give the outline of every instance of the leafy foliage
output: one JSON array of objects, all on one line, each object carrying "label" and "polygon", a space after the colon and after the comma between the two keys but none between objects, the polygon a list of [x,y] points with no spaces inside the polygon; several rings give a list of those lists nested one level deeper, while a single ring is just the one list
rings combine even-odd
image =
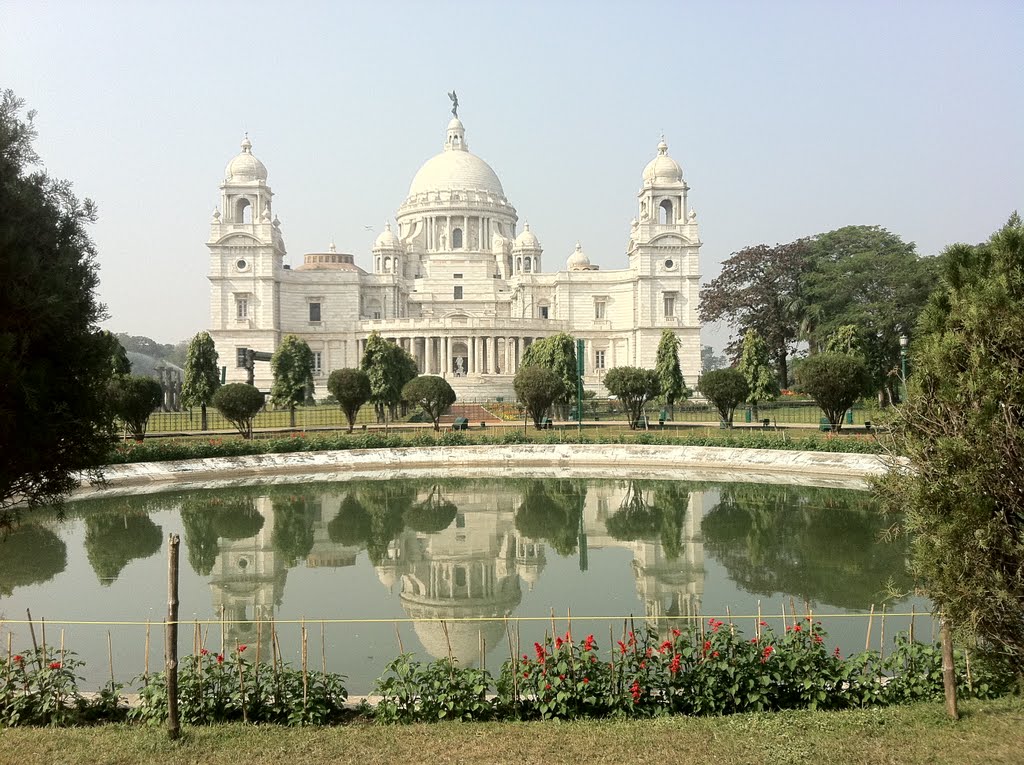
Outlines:
[{"label": "leafy foliage", "polygon": [[254,387],[244,383],[233,383],[220,387],[214,394],[213,403],[223,416],[236,426],[241,436],[246,439],[252,439],[253,420],[258,412],[262,409],[265,403],[263,393]]},{"label": "leafy foliage", "polygon": [[495,715],[495,704],[486,697],[493,684],[493,679],[487,671],[468,667],[460,667],[456,661],[446,658],[426,663],[415,661],[410,654],[403,654],[387,665],[385,674],[376,683],[374,694],[382,697],[375,712],[376,721],[382,723],[438,722],[448,720],[477,721],[492,719]]},{"label": "leafy foliage", "polygon": [[150,415],[163,403],[163,391],[159,383],[151,378],[133,375],[116,377],[109,385],[108,391],[110,404],[114,413],[124,424],[130,434],[138,441],[143,440]]},{"label": "leafy foliage", "polygon": [[759,402],[773,401],[781,394],[777,379],[770,365],[768,346],[755,329],[746,331],[743,340],[742,353],[738,368],[743,375],[749,387],[749,391],[746,401],[753,405],[754,420],[758,419],[757,409]]},{"label": "leafy foliage", "polygon": [[330,374],[327,385],[329,392],[337,401],[341,409],[345,413],[348,423],[348,433],[352,432],[359,409],[370,399],[372,391],[369,377],[364,371],[359,369],[344,368],[333,370]]},{"label": "leafy foliage", "polygon": [[682,552],[682,531],[688,508],[689,494],[682,484],[674,482],[648,482],[631,481],[629,489],[618,510],[606,519],[606,528],[613,538],[623,540],[659,541],[668,560],[676,560]]},{"label": "leafy foliage", "polygon": [[726,368],[703,373],[698,383],[698,389],[717,409],[724,423],[731,427],[735,408],[749,396],[749,386],[742,372],[734,368]]},{"label": "leafy foliage", "polygon": [[860,358],[841,353],[819,353],[803,361],[796,370],[797,381],[802,391],[806,392],[820,406],[834,431],[841,430],[843,416],[865,392],[869,382],[868,369]]},{"label": "leafy foliage", "polygon": [[403,349],[396,344],[384,339],[377,331],[373,331],[368,337],[360,367],[369,376],[371,392],[370,401],[374,404],[377,414],[378,422],[385,421],[385,412],[389,412],[393,420],[397,414],[397,407],[402,399],[402,391],[406,383],[416,377],[418,372],[415,360]]},{"label": "leafy foliage", "polygon": [[113,427],[107,400],[107,385],[112,376],[111,345],[97,325],[106,315],[94,292],[98,284],[96,250],[86,227],[96,219],[96,208],[90,200],[80,202],[72,192],[70,183],[47,177],[32,146],[36,133],[33,123],[34,111],[22,117],[23,102],[8,90],[0,92],[0,455],[0,525],[10,525],[16,503],[32,507],[57,502],[79,483],[75,471],[96,469],[105,462]]},{"label": "leafy foliage", "polygon": [[131,363],[128,357],[127,352],[116,336],[108,330],[102,330],[101,333],[108,344],[108,351],[111,361],[111,370],[114,378],[131,374]]},{"label": "leafy foliage", "polygon": [[686,385],[679,365],[678,350],[680,343],[678,335],[670,329],[665,329],[662,334],[657,351],[655,369],[659,381],[660,394],[674,416],[674,406],[676,402],[686,400],[693,393]]},{"label": "leafy foliage", "polygon": [[402,390],[402,398],[412,404],[418,405],[432,421],[435,432],[439,431],[439,418],[456,402],[456,395],[450,384],[443,378],[436,376],[425,375],[416,377],[405,384]]},{"label": "leafy foliage", "polygon": [[604,378],[604,384],[610,393],[618,398],[629,420],[630,429],[635,429],[643,416],[645,405],[661,393],[661,385],[658,373],[654,370],[650,370],[634,367],[621,366],[609,369]]},{"label": "leafy foliage", "polygon": [[313,372],[314,360],[313,353],[306,342],[295,335],[288,334],[284,337],[280,345],[273,355],[271,361],[271,369],[274,377],[270,395],[271,401],[277,406],[288,406],[290,414],[290,426],[295,428],[295,407],[313,396],[314,390]]},{"label": "leafy foliage", "polygon": [[893,448],[910,460],[910,469],[893,468],[878,488],[887,508],[906,512],[904,527],[912,541],[911,568],[926,593],[951,621],[985,646],[1024,667],[1024,356],[1024,226],[1016,214],[980,248],[957,244],[945,251],[940,290],[933,296],[914,334],[907,402],[890,417]]},{"label": "leafy foliage", "polygon": [[574,338],[564,332],[537,340],[528,346],[522,358],[521,369],[530,366],[541,366],[554,372],[561,385],[553,403],[562,410],[563,419],[567,414],[568,406],[576,397],[578,377],[578,371],[576,353],[576,344]]},{"label": "leafy foliage", "polygon": [[203,331],[195,335],[190,342],[188,347],[181,393],[182,404],[187,407],[199,406],[201,410],[201,430],[207,430],[207,406],[211,404],[216,390],[221,386],[218,365],[218,356],[213,339],[208,332]]},{"label": "leafy foliage", "polygon": [[107,586],[117,579],[124,567],[133,560],[147,558],[157,553],[161,548],[163,537],[161,529],[146,514],[135,512],[123,513],[91,513],[85,519],[86,530],[84,544],[89,562],[101,584]]},{"label": "leafy foliage", "polygon": [[515,516],[515,528],[528,538],[535,540],[546,540],[559,555],[568,556],[575,552],[578,544],[582,512],[586,497],[586,486],[583,482],[564,479],[545,481],[530,481]]},{"label": "leafy foliage", "polygon": [[67,549],[65,544],[51,529],[32,523],[23,523],[3,534],[0,540],[0,597],[10,597],[15,588],[46,582],[63,572],[67,565]]},{"label": "leafy foliage", "polygon": [[553,370],[541,365],[520,366],[515,376],[513,384],[518,400],[522,403],[534,423],[535,428],[540,429],[545,415],[552,405],[564,392],[563,382]]}]

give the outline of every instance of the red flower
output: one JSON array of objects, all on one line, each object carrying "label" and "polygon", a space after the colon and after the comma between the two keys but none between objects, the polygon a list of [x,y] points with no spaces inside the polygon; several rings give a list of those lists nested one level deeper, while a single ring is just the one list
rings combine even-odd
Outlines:
[{"label": "red flower", "polygon": [[767,627],[770,626],[766,623],[768,622],[761,621],[760,620],[759,625],[763,627]]},{"label": "red flower", "polygon": [[556,649],[560,649],[563,643],[561,637],[556,637],[555,640],[555,647]]},{"label": "red flower", "polygon": [[713,658],[719,658],[719,654],[720,655],[718,651],[714,651],[712,655]]},{"label": "red flower", "polygon": [[646,667],[646,662],[641,662],[640,664],[640,668],[643,669],[647,668]]},{"label": "red flower", "polygon": [[624,654],[627,652],[627,647],[625,643],[623,641],[619,640],[617,643],[621,650],[621,653]]},{"label": "red flower", "polygon": [[218,654],[216,658],[217,658],[217,660],[218,664],[222,664],[224,662],[224,658],[223,654]]},{"label": "red flower", "polygon": [[204,656],[209,654],[209,653],[208,649],[204,648],[202,648],[200,652],[200,654]]},{"label": "red flower", "polygon": [[523,673],[523,677],[525,678],[528,678],[529,676],[529,672],[527,671]]},{"label": "red flower", "polygon": [[585,677],[581,680],[584,684],[588,684],[589,682],[589,678]]},{"label": "red flower", "polygon": [[61,668],[62,664],[58,661],[55,661],[50,663],[49,668],[53,670],[56,670]]},{"label": "red flower", "polygon": [[663,653],[668,650],[672,646],[672,642],[670,640],[666,640],[660,645],[659,651]]},{"label": "red flower", "polygon": [[839,646],[836,646],[834,650],[833,654],[836,658],[840,658],[841,654]]},{"label": "red flower", "polygon": [[703,652],[705,653],[709,651],[711,647],[711,642],[707,639],[704,643],[703,648]]},{"label": "red flower", "polygon": [[671,674],[675,674],[679,671],[681,662],[681,658],[680,654],[675,654],[670,664],[669,668]]},{"label": "red flower", "polygon": [[675,637],[679,637],[681,635],[681,631],[679,629],[673,628],[671,631],[673,636]]},{"label": "red flower", "polygon": [[564,674],[560,674],[559,676],[559,680],[562,681],[566,680],[565,679],[565,675]]},{"label": "red flower", "polygon": [[545,686],[545,690],[549,690],[551,689],[551,685],[552,684],[548,683]]},{"label": "red flower", "polygon": [[794,631],[798,632],[802,631],[802,629],[801,625],[797,624],[793,626]]},{"label": "red flower", "polygon": [[595,663],[597,662],[597,658],[596,656],[592,656],[591,659],[591,663]]},{"label": "red flower", "polygon": [[824,642],[823,638],[819,635],[814,635],[814,640],[816,644],[821,644]]},{"label": "red flower", "polygon": [[24,657],[21,655],[16,655],[13,657],[13,661],[19,664],[23,664],[25,661]]},{"label": "red flower", "polygon": [[539,643],[535,642],[535,651],[538,661],[544,662],[546,655],[546,651],[544,647]]},{"label": "red flower", "polygon": [[584,642],[584,651],[591,651],[593,648],[595,640],[593,634],[588,635]]},{"label": "red flower", "polygon": [[240,653],[245,651],[247,647],[247,645],[246,644],[242,644],[238,646],[238,652]]},{"label": "red flower", "polygon": [[641,692],[640,686],[638,681],[634,681],[630,689],[634,703],[636,703],[640,700]]}]

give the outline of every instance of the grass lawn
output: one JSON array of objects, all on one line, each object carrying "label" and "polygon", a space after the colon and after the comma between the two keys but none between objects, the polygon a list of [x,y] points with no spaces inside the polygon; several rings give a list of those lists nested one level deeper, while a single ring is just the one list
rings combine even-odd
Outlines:
[{"label": "grass lawn", "polygon": [[78,729],[11,729],[0,731],[0,763],[163,763],[321,765],[334,762],[371,763],[513,763],[517,765],[571,763],[698,763],[702,765],[860,763],[883,765],[890,763],[1024,763],[1024,699],[1008,698],[995,701],[964,703],[960,722],[946,720],[941,703],[835,713],[795,712],[741,715],[719,718],[669,718],[657,720],[556,723],[449,724],[388,727],[360,724],[334,728],[300,729],[230,725],[186,729],[182,742],[170,743],[162,729],[113,725]]}]

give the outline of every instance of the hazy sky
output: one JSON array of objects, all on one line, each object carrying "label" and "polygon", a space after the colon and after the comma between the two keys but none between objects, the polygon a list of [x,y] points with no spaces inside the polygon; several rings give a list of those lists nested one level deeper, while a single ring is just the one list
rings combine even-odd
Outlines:
[{"label": "hazy sky", "polygon": [[[704,280],[716,276],[721,261],[747,244],[782,242],[852,224],[879,224],[933,255],[953,241],[980,242],[1024,202],[1024,2],[618,2],[223,2],[56,2],[0,0],[0,87],[11,88],[38,112],[38,150],[51,174],[73,180],[78,193],[98,202],[101,220],[92,230],[101,254],[101,296],[111,312],[107,327],[172,343],[208,327],[208,225],[225,167],[248,130],[255,155],[266,164],[291,263],[333,241],[369,270],[371,242],[401,204],[418,166],[441,149],[450,106],[446,92],[457,88],[470,149],[494,167],[510,200],[542,241],[545,271],[562,268],[577,239],[601,268],[621,267],[642,172],[664,130],[671,155],[681,162],[702,227]],[[723,335],[705,333],[720,348]]]}]

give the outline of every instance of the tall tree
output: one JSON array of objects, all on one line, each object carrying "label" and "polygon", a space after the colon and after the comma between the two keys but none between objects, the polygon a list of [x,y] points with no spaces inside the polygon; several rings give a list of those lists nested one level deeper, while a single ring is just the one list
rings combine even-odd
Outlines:
[{"label": "tall tree", "polygon": [[810,245],[813,268],[807,274],[804,285],[805,310],[817,318],[808,335],[813,348],[825,347],[838,331],[850,335],[849,327],[856,327],[856,340],[847,344],[856,347],[865,360],[873,387],[883,405],[893,400],[900,360],[899,337],[913,327],[936,283],[937,259],[919,257],[913,243],[906,243],[897,235],[877,226],[849,226],[814,237]]},{"label": "tall tree", "polygon": [[106,389],[112,373],[108,342],[97,327],[105,312],[95,295],[97,281],[96,250],[86,228],[97,216],[92,201],[79,202],[68,182],[52,179],[39,167],[40,161],[32,146],[36,134],[31,111],[22,117],[23,102],[8,90],[0,93],[0,455],[0,524],[10,521],[15,505],[22,503],[30,507],[58,501],[79,482],[74,472],[102,465],[109,448],[112,423],[106,400]]},{"label": "tall tree", "polygon": [[112,374],[115,378],[131,374],[131,363],[127,355],[127,351],[116,336],[108,330],[102,330],[101,333],[108,344],[108,351],[111,360]]},{"label": "tall tree", "polygon": [[368,337],[360,368],[369,376],[371,391],[370,401],[374,404],[377,415],[378,422],[385,421],[385,412],[390,412],[392,419],[396,416],[398,404],[402,401],[402,390],[405,384],[418,375],[415,360],[403,349],[396,344],[383,338],[379,332],[373,331]]},{"label": "tall tree", "polygon": [[912,337],[910,374],[907,383],[907,402],[889,415],[894,453],[909,459],[909,469],[894,465],[878,489],[888,509],[901,514],[911,541],[911,570],[937,610],[989,648],[1011,660],[1018,669],[1024,665],[1024,462],[1024,270],[1024,226],[1016,214],[983,246],[954,245],[944,253],[940,289],[932,296]]},{"label": "tall tree", "polygon": [[563,383],[552,370],[540,365],[521,366],[515,376],[513,385],[518,399],[532,419],[536,429],[541,429],[544,416],[555,400],[561,393],[563,389]]},{"label": "tall tree", "polygon": [[198,405],[201,409],[201,429],[205,432],[208,428],[207,408],[212,402],[214,394],[220,385],[220,379],[218,367],[218,356],[213,339],[208,332],[203,331],[193,337],[188,347],[181,393],[181,400],[183,405],[190,408]]},{"label": "tall tree", "polygon": [[[746,248],[732,255],[724,262],[721,274],[700,290],[700,318],[704,322],[726,321],[742,334],[753,328],[764,338],[776,367],[780,386],[785,387],[788,376],[788,357],[797,340],[804,315],[802,289],[803,280],[810,267],[810,248],[808,240],[802,239],[795,242],[770,247],[764,244]],[[740,341],[735,341],[728,347],[734,357],[739,355]]]},{"label": "tall tree", "polygon": [[313,373],[314,359],[313,354],[307,343],[295,335],[288,334],[284,337],[279,347],[272,356],[271,367],[274,378],[270,394],[272,402],[277,406],[288,406],[290,415],[290,427],[295,428],[295,407],[313,395],[314,388]]},{"label": "tall tree", "polygon": [[679,339],[675,332],[670,329],[665,329],[662,334],[657,351],[655,369],[658,379],[662,397],[670,410],[670,414],[674,419],[674,403],[687,399],[692,393],[686,385],[681,370],[678,357]]},{"label": "tall tree", "polygon": [[754,421],[759,419],[758,404],[775,400],[781,392],[777,379],[770,363],[768,347],[764,340],[755,329],[750,329],[744,334],[741,358],[738,368],[746,380],[749,388],[749,392],[746,401],[752,405]]},{"label": "tall tree", "polygon": [[830,424],[833,431],[839,431],[842,426],[843,417],[856,401],[864,395],[867,389],[869,378],[867,367],[861,358],[843,353],[819,353],[802,361],[796,370],[796,378],[801,390],[807,393],[823,411]]},{"label": "tall tree", "polygon": [[729,364],[728,359],[722,355],[716,355],[712,346],[708,345],[701,345],[701,373],[727,367]]},{"label": "tall tree", "polygon": [[725,369],[713,370],[702,375],[698,382],[698,390],[715,406],[725,426],[731,428],[733,424],[733,418],[736,407],[742,402],[746,400],[749,393],[749,387],[743,374],[735,368],[730,367]]},{"label": "tall tree", "polygon": [[561,383],[561,388],[554,402],[562,418],[567,417],[569,404],[576,398],[578,376],[575,339],[564,332],[558,334],[534,341],[526,350],[522,358],[522,367],[537,365],[547,368],[554,372]]},{"label": "tall tree", "polygon": [[139,442],[143,441],[150,416],[163,402],[163,391],[159,383],[152,378],[135,375],[128,375],[116,378],[111,382],[108,389],[109,401],[114,413],[122,422],[129,433]]}]

